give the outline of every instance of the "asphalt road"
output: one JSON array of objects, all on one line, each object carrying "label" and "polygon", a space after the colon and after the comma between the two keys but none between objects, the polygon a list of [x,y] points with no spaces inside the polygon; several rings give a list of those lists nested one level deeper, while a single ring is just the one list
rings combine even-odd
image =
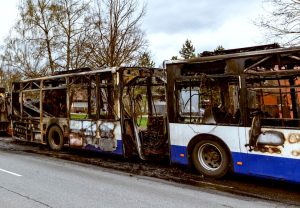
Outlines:
[{"label": "asphalt road", "polygon": [[125,173],[79,163],[25,153],[13,153],[0,151],[0,207],[65,207],[105,207],[109,208],[160,207],[236,207],[287,207],[287,205],[255,198],[245,197],[222,192],[173,183],[151,178],[138,176],[131,176]]}]

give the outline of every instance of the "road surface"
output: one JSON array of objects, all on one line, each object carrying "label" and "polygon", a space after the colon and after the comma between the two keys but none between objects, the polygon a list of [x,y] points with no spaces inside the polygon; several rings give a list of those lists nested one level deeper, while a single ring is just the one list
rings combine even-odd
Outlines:
[{"label": "road surface", "polygon": [[65,207],[91,207],[124,208],[128,207],[132,208],[137,207],[176,207],[180,208],[187,207],[275,207],[293,207],[283,204],[254,198],[239,196],[227,193],[184,185],[179,185],[175,183],[171,183],[156,179],[138,176],[130,176],[129,174],[84,164],[36,155],[32,154],[0,151],[0,207]]}]

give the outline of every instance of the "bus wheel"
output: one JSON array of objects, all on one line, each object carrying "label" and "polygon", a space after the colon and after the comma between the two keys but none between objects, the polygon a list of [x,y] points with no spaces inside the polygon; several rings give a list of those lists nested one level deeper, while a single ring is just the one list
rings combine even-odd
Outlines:
[{"label": "bus wheel", "polygon": [[200,173],[207,177],[216,178],[220,178],[224,176],[227,172],[229,168],[229,158],[227,153],[224,147],[219,143],[215,141],[207,140],[203,140],[198,142],[195,146],[193,150],[192,156],[192,160],[195,167]]},{"label": "bus wheel", "polygon": [[48,143],[51,149],[54,150],[61,150],[63,146],[64,142],[63,134],[61,130],[57,125],[50,127],[49,131],[48,132]]}]

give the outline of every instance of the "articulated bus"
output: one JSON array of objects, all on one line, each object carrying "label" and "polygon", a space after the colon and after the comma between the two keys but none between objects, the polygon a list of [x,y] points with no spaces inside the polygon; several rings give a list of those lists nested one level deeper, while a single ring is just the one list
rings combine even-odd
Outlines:
[{"label": "articulated bus", "polygon": [[170,163],[190,166],[194,166],[199,173],[207,177],[222,178],[229,170],[237,173],[283,180],[300,183],[300,173],[298,169],[300,162],[300,47],[290,48],[281,48],[276,44],[222,51],[218,54],[212,54],[189,60],[166,61],[164,69],[157,69],[137,67],[118,67],[95,70],[87,69],[80,69],[62,72],[52,76],[27,80],[13,83],[11,97],[12,108],[11,117],[14,138],[46,144],[53,150],[59,150],[65,145],[72,147],[122,155],[126,157],[137,155],[144,160],[158,156],[169,157]]}]

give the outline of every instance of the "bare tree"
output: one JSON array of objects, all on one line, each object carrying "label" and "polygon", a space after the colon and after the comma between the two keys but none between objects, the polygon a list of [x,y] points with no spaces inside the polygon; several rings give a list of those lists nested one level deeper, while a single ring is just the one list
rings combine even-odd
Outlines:
[{"label": "bare tree", "polygon": [[28,32],[28,36],[23,38],[29,41],[30,40],[32,44],[36,44],[40,46],[40,51],[46,55],[48,59],[48,65],[51,69],[51,73],[54,73],[56,67],[55,62],[54,54],[56,43],[55,39],[57,35],[57,23],[55,20],[54,12],[59,8],[53,1],[49,0],[28,0],[19,6],[19,10],[20,8],[21,18],[19,24],[23,24],[24,30]]},{"label": "bare tree", "polygon": [[53,73],[58,70],[82,67],[92,67],[134,65],[145,50],[146,44],[143,33],[140,27],[141,20],[145,13],[145,6],[140,7],[136,0],[94,0],[95,6],[91,12],[91,1],[69,0],[24,0],[19,7],[21,17],[12,31],[14,35],[7,38],[2,55],[1,67],[6,71],[18,71],[26,77],[34,77]]},{"label": "bare tree", "polygon": [[[35,71],[43,72],[44,68],[48,68],[52,74],[56,71],[62,69],[67,69],[79,67],[85,64],[86,55],[83,53],[85,45],[87,35],[86,34],[87,28],[84,21],[88,11],[89,3],[85,1],[73,0],[27,0],[22,2],[19,7],[20,15],[21,17],[16,26],[22,28],[22,32],[13,30],[20,35],[17,38],[19,43],[23,49],[30,48],[30,50],[23,50],[24,53],[28,52],[27,56],[30,57],[34,54],[39,54],[38,58],[43,65],[39,65],[40,69]],[[13,48],[10,49],[11,53],[13,53]]]},{"label": "bare tree", "polygon": [[46,61],[43,54],[40,50],[40,46],[35,44],[31,44],[31,42],[23,38],[26,34],[26,33],[19,24],[16,24],[9,38],[7,38],[4,40],[5,45],[2,49],[1,62],[1,68],[5,71],[9,71],[14,72],[18,71],[22,73],[24,77],[30,78],[35,77],[39,75],[46,74],[48,69],[44,64]]},{"label": "bare tree", "polygon": [[90,47],[93,51],[93,55],[91,58],[97,67],[106,66],[112,66],[129,65],[136,61],[143,51],[146,44],[143,33],[140,27],[140,25],[142,18],[145,14],[145,6],[139,7],[137,0],[96,0],[96,7],[90,19],[92,23],[94,31],[92,35],[92,42],[90,43]]},{"label": "bare tree", "polygon": [[63,67],[67,70],[71,68],[78,68],[78,63],[79,57],[81,53],[77,53],[81,50],[84,50],[84,46],[83,41],[84,43],[86,33],[85,26],[84,18],[87,14],[86,13],[89,7],[89,4],[81,1],[69,0],[57,0],[58,9],[54,11],[55,17],[59,26],[60,32],[60,38],[59,40],[61,59],[63,63]]},{"label": "bare tree", "polygon": [[11,87],[12,82],[20,80],[24,75],[18,69],[18,64],[17,67],[12,67],[12,61],[14,64],[13,58],[8,50],[10,49],[6,48],[5,51],[5,53],[0,55],[0,63],[1,83],[1,87],[3,87],[7,90],[5,91],[9,91],[11,90],[10,86]]},{"label": "bare tree", "polygon": [[300,40],[300,0],[264,0],[264,2],[266,13],[259,18],[256,22],[256,26],[257,25],[267,30],[267,37],[275,42],[279,42],[286,45],[295,45],[299,44]]}]

